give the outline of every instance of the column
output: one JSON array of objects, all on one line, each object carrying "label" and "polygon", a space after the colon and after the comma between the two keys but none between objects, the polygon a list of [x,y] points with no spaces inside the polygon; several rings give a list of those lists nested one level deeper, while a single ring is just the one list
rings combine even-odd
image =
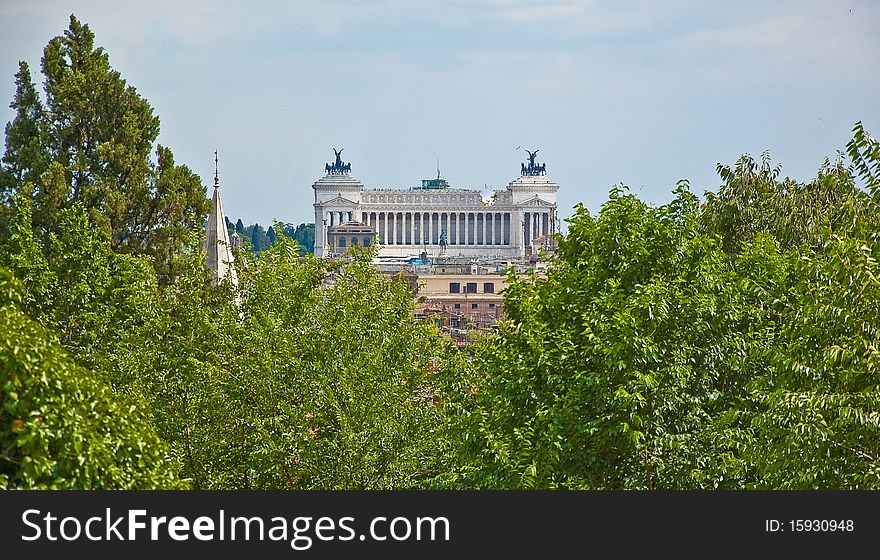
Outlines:
[{"label": "column", "polygon": [[493,245],[492,234],[492,214],[488,211],[484,216],[484,230],[485,228],[484,239],[485,245]]},{"label": "column", "polygon": [[482,245],[484,241],[483,235],[484,231],[484,226],[483,215],[480,211],[474,214],[475,218],[475,245]]},{"label": "column", "polygon": [[432,217],[430,212],[424,212],[425,222],[425,229],[422,241],[425,244],[430,245],[431,235]]},{"label": "column", "polygon": [[458,244],[461,245],[466,245],[467,238],[466,227],[466,213],[458,213],[458,227],[459,231]]},{"label": "column", "polygon": [[406,232],[407,228],[406,223],[406,212],[402,212],[398,214],[400,220],[399,229],[398,245],[406,244]]},{"label": "column", "polygon": [[486,245],[495,245],[494,236],[494,214],[490,212],[486,212]]},{"label": "column", "polygon": [[484,230],[483,237],[484,245],[490,245],[489,232],[490,232],[489,223],[490,213],[486,212],[483,215],[483,232]]},{"label": "column", "polygon": [[457,240],[457,213],[450,213],[449,216],[450,221],[449,224],[449,228],[448,241],[450,245],[455,245]]},{"label": "column", "polygon": [[413,237],[413,245],[419,245],[420,241],[422,228],[421,227],[421,213],[416,211],[413,215],[413,226],[414,230]]},{"label": "column", "polygon": [[390,226],[389,231],[389,245],[396,244],[396,235],[397,217],[395,212],[389,212],[389,222]]}]

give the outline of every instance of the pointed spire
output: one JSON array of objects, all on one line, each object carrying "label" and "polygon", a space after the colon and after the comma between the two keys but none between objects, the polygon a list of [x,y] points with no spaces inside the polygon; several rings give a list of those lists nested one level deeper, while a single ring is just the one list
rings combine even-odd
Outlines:
[{"label": "pointed spire", "polygon": [[225,279],[234,285],[238,283],[237,275],[234,265],[234,257],[226,223],[226,219],[222,206],[219,189],[219,177],[217,169],[218,161],[217,151],[215,151],[215,164],[214,189],[211,208],[206,226],[205,249],[207,255],[206,264],[216,280]]}]

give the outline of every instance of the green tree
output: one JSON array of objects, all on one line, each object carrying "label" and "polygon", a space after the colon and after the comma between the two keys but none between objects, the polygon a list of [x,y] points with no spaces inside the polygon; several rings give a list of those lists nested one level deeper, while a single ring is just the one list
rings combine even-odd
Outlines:
[{"label": "green tree", "polygon": [[277,236],[272,226],[270,226],[266,233],[267,241],[270,246],[275,244],[276,240],[277,240]]},{"label": "green tree", "polygon": [[671,204],[653,209],[618,187],[595,218],[579,206],[545,276],[511,277],[504,302],[506,317],[498,336],[489,338],[476,348],[474,377],[451,396],[447,407],[454,438],[461,441],[457,485],[493,488],[688,488],[737,487],[746,471],[735,442],[718,436],[726,431],[722,415],[742,393],[743,365],[730,354],[747,343],[749,333],[735,328],[749,320],[750,308],[738,299],[736,276],[718,242],[697,232],[698,202],[683,184]]},{"label": "green tree", "polygon": [[300,248],[301,254],[310,253],[314,253],[314,234],[315,236],[314,224],[310,223],[304,223],[297,226],[290,224],[283,224],[283,234],[296,241]]},{"label": "green tree", "polygon": [[265,231],[259,224],[255,224],[249,228],[251,228],[250,236],[251,244],[251,249],[254,253],[258,253],[268,248],[268,243]]},{"label": "green tree", "polygon": [[853,220],[866,215],[867,195],[858,189],[849,170],[840,159],[833,165],[827,160],[823,163],[816,179],[808,183],[800,183],[788,178],[780,181],[781,166],[772,166],[769,155],[765,153],[760,164],[747,155],[741,156],[734,167],[718,164],[718,173],[724,181],[717,193],[707,192],[705,205],[701,214],[704,232],[722,235],[725,252],[737,254],[744,244],[752,240],[760,233],[769,233],[779,241],[783,250],[804,243],[817,247],[821,242],[821,233],[824,227],[835,231],[852,226]]},{"label": "green tree", "polygon": [[755,443],[748,448],[748,456],[759,474],[752,487],[793,489],[852,488],[880,489],[880,385],[878,381],[880,336],[875,325],[880,324],[879,245],[857,236],[826,233],[825,241],[818,251],[789,251],[772,261],[762,254],[760,266],[766,273],[754,276],[749,287],[757,292],[773,323],[772,342],[761,354],[753,353],[765,362],[749,383],[751,408],[750,421]]},{"label": "green tree", "polygon": [[0,269],[0,488],[45,489],[143,489],[184,488],[184,484],[177,476],[179,466],[145,417],[137,400],[114,394],[98,376],[75,364],[59,346],[52,335],[27,317],[19,308],[22,302],[21,287],[7,271]]},{"label": "green tree", "polygon": [[[69,29],[49,42],[44,51],[42,62],[46,100],[45,110],[41,106],[25,65],[19,68],[15,101],[16,117],[7,127],[7,143],[3,161],[5,202],[18,192],[29,192],[34,198],[34,224],[37,229],[52,232],[58,229],[56,218],[59,211],[79,202],[88,210],[90,222],[107,232],[114,250],[150,255],[161,275],[174,273],[168,268],[173,256],[192,243],[191,233],[200,227],[207,213],[208,204],[201,181],[187,167],[175,165],[171,150],[160,145],[155,148],[156,160],[150,160],[160,123],[148,103],[110,66],[107,52],[94,45],[94,36],[88,26],[71,16]],[[27,182],[35,184],[35,189],[24,189]]]},{"label": "green tree", "polygon": [[158,293],[155,276],[149,263],[144,257],[116,253],[110,249],[107,233],[90,226],[84,207],[78,203],[62,210],[55,216],[60,231],[37,235],[32,226],[33,199],[23,192],[13,196],[12,207],[15,213],[10,221],[8,235],[0,241],[0,265],[9,269],[22,283],[26,289],[21,308],[32,318],[51,331],[71,354],[82,364],[97,371],[104,371],[107,360],[112,358],[112,348],[124,341],[133,327],[144,322],[148,312],[154,308]]},{"label": "green tree", "polygon": [[27,63],[19,62],[19,71],[16,75],[16,93],[10,107],[15,110],[15,118],[5,127],[5,151],[0,169],[0,208],[8,208],[12,195],[25,184],[36,185],[48,166],[49,160],[46,147],[47,139],[45,127],[45,111],[31,76]]},{"label": "green tree", "polygon": [[412,298],[405,285],[377,273],[369,263],[372,254],[361,254],[332,272],[325,269],[328,263],[309,256],[300,259],[297,245],[282,235],[272,247],[239,263],[240,292],[228,285],[212,286],[200,258],[187,259],[180,278],[147,323],[128,332],[127,343],[112,362],[122,365],[112,374],[117,386],[146,397],[157,429],[182,459],[184,472],[197,488],[384,488],[420,486],[438,473],[439,417],[431,400],[433,371],[441,367],[447,348],[434,328],[417,322],[412,315]]}]

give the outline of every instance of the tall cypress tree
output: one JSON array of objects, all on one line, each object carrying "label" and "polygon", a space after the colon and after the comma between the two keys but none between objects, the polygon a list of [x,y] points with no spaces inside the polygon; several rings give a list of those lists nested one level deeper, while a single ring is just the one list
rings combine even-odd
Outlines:
[{"label": "tall cypress tree", "polygon": [[259,253],[266,248],[264,245],[265,243],[266,235],[262,227],[258,224],[254,224],[252,227],[251,238],[252,251],[255,253]]},{"label": "tall cypress tree", "polygon": [[16,92],[10,107],[15,110],[15,118],[5,126],[5,151],[0,169],[0,198],[5,206],[9,204],[11,195],[26,183],[36,184],[48,165],[49,159],[46,142],[45,119],[45,110],[32,79],[28,64],[22,61],[15,76]]}]

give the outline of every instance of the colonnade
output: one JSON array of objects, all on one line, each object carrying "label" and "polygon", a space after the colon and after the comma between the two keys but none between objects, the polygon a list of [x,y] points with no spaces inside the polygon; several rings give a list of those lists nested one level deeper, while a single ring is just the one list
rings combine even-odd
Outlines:
[{"label": "colonnade", "polygon": [[352,221],[354,219],[352,211],[328,211],[327,224],[330,228],[331,227]]},{"label": "colonnade", "polygon": [[[420,245],[424,243],[435,245],[440,244],[440,234],[445,231],[447,245],[509,246],[516,243],[517,234],[512,230],[513,213],[508,212],[362,212],[361,221],[371,226],[377,233],[379,241],[385,245]],[[524,221],[522,225],[526,243],[537,237],[552,233],[553,225],[549,212],[528,212],[522,214]]]},{"label": "colonnade", "polygon": [[549,212],[523,212],[523,218],[524,244],[528,246],[534,239],[554,233],[554,224],[550,216]]}]

